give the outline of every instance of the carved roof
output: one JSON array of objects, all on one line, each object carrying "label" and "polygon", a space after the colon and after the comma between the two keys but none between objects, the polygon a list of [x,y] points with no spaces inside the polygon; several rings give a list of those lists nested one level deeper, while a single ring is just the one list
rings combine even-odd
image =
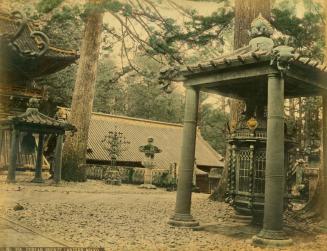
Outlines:
[{"label": "carved roof", "polygon": [[[299,75],[303,74],[303,70],[307,73],[312,75],[316,73],[322,73],[324,77],[326,77],[327,65],[322,62],[306,57],[296,52],[296,49],[286,45],[275,45],[273,40],[269,37],[273,34],[273,28],[269,22],[260,15],[251,23],[251,29],[249,32],[249,36],[253,38],[250,40],[249,45],[222,56],[194,64],[186,65],[164,69],[160,73],[161,82],[165,90],[168,90],[169,82],[172,81],[183,81],[201,77],[202,76],[211,74],[224,73],[228,74],[227,71],[231,74],[230,79],[236,79],[231,72],[235,69],[240,69],[244,70],[252,68],[257,68],[257,74],[252,74],[252,77],[257,77],[261,75],[259,67],[266,66],[271,66],[285,73],[290,70]],[[323,89],[327,90],[327,86],[323,85]],[[311,78],[314,82],[317,79]],[[212,83],[215,82],[211,78]]]},{"label": "carved roof", "polygon": [[[220,70],[236,66],[270,62],[273,56],[272,51],[268,50],[262,50],[258,49],[253,51],[251,46],[247,46],[234,51],[233,52],[211,60],[200,62],[196,64],[187,65],[183,66],[179,69],[179,76],[182,75],[186,76],[188,75],[213,71]],[[298,65],[302,65],[306,67],[311,70],[317,70],[323,72],[327,72],[327,65],[319,61],[306,57],[302,56],[298,53],[294,53],[294,59],[289,62],[291,64]],[[162,70],[162,74],[166,73]]]},{"label": "carved roof", "polygon": [[16,80],[33,79],[45,75],[53,73],[62,69],[75,62],[79,56],[77,52],[72,50],[66,50],[57,48],[51,45],[48,37],[42,32],[33,30],[31,23],[25,20],[19,12],[15,12],[11,14],[0,12],[0,51],[3,62],[1,68],[0,67],[1,74],[8,75]]},{"label": "carved roof", "polygon": [[30,107],[31,108],[27,108],[26,112],[20,115],[16,116],[12,116],[5,120],[0,120],[0,124],[5,125],[10,125],[19,126],[19,129],[23,129],[25,128],[29,130],[34,128],[37,133],[41,128],[42,132],[47,132],[45,131],[49,130],[49,133],[56,131],[76,131],[76,127],[64,121],[60,121],[53,118],[47,116],[39,112],[38,108]]}]

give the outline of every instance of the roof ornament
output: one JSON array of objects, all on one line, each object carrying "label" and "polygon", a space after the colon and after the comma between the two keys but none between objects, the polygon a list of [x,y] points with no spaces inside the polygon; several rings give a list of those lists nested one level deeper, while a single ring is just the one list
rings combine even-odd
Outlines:
[{"label": "roof ornament", "polygon": [[27,25],[27,22],[24,16],[21,12],[17,11],[13,11],[11,14],[11,15],[15,20],[15,21],[19,26],[19,27],[13,36],[10,37],[10,41],[13,42],[19,37],[24,29]]},{"label": "roof ornament", "polygon": [[177,76],[178,76],[180,69],[178,66],[173,66],[175,67],[170,67],[162,69],[160,72],[159,81],[160,86],[161,84],[161,89],[165,91],[167,94],[172,93],[173,89],[172,90],[171,85],[172,79],[173,79]]},{"label": "roof ornament", "polygon": [[259,50],[257,49],[269,51],[273,48],[274,44],[273,40],[271,38],[271,34],[272,36],[274,30],[272,26],[269,21],[264,18],[260,12],[259,16],[252,21],[250,30],[248,32],[249,36],[252,38],[249,43],[249,44],[252,48],[252,50]]},{"label": "roof ornament", "polygon": [[268,38],[272,35],[274,30],[272,26],[268,20],[263,17],[261,13],[260,13],[257,18],[254,19],[251,23],[251,27],[250,31],[248,31],[250,37],[254,38],[257,37],[268,37]]},{"label": "roof ornament", "polygon": [[39,103],[39,99],[35,98],[30,98],[28,104],[27,103],[28,108],[38,109],[40,104]]},{"label": "roof ornament", "polygon": [[40,50],[37,54],[37,56],[41,56],[45,54],[49,48],[50,40],[46,34],[40,31],[34,31],[30,33],[31,38],[37,39],[36,40],[36,41]]},{"label": "roof ornament", "polygon": [[294,60],[295,56],[295,50],[294,48],[287,45],[280,45],[272,50],[271,59],[270,65],[276,65],[278,70],[279,70],[282,72],[284,72],[290,68],[289,63]]}]

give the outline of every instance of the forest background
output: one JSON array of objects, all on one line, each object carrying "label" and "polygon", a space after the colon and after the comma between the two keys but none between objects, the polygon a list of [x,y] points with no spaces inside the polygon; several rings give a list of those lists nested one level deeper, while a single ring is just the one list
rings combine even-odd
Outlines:
[{"label": "forest background", "polygon": [[[168,93],[163,91],[158,80],[158,74],[163,68],[177,64],[192,63],[217,57],[233,50],[233,9],[234,1],[224,0],[198,1],[151,0],[153,1],[131,1],[139,8],[149,12],[149,17],[128,18],[132,15],[126,8],[123,16],[137,38],[127,38],[126,29],[113,13],[105,13],[103,21],[103,28],[93,107],[93,111],[177,123],[182,123],[184,110],[184,89],[181,83],[176,83]],[[36,28],[45,32],[49,37],[53,45],[63,48],[79,50],[83,35],[86,1],[68,0],[46,0],[8,1],[1,2],[1,9],[20,10],[33,22]],[[309,0],[274,0],[272,4],[272,24],[281,32],[289,37],[289,43],[315,59],[324,60],[324,22],[322,1]],[[217,95],[201,93],[199,127],[202,135],[216,151],[224,155],[225,147],[226,124],[229,118],[230,100]],[[297,137],[304,152],[312,148],[311,144],[319,139],[321,126],[319,117],[321,106],[320,97],[287,100],[285,104],[285,114],[288,118],[289,125],[297,129]],[[43,106],[43,112],[53,115],[57,106],[70,107],[76,75],[77,65],[72,65],[64,70],[36,81],[39,86],[46,89],[48,96]],[[157,11],[167,22],[163,29],[159,30],[152,26],[151,14]],[[122,7],[111,5],[110,9]],[[276,40],[280,39],[277,31]]]}]

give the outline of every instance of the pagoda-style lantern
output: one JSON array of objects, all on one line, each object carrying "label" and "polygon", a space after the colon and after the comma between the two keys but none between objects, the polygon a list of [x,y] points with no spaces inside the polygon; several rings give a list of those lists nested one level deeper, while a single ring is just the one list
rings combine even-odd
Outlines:
[{"label": "pagoda-style lantern", "polygon": [[[197,118],[200,91],[215,93],[233,98],[244,100],[246,104],[246,108],[239,120],[234,124],[230,125],[230,134],[228,138],[229,156],[226,160],[229,168],[229,185],[228,198],[237,211],[256,216],[263,213],[263,229],[253,239],[253,244],[261,246],[282,246],[289,245],[293,242],[283,233],[283,211],[287,205],[285,201],[288,197],[287,176],[289,168],[294,161],[295,149],[293,140],[285,125],[284,112],[284,99],[306,96],[323,96],[323,124],[324,132],[323,143],[324,159],[327,158],[327,87],[327,69],[326,65],[297,53],[295,49],[286,45],[276,46],[270,37],[274,29],[261,15],[252,22],[250,34],[252,38],[249,45],[221,57],[196,64],[170,68],[162,70],[161,77],[164,89],[168,89],[170,81],[183,81],[186,88],[184,126],[175,211],[169,222],[172,226],[195,227],[200,224],[191,216],[191,200],[192,192],[191,188],[195,149]],[[324,176],[327,176],[327,161],[323,161],[324,165]]]},{"label": "pagoda-style lantern", "polygon": [[[57,139],[55,153],[55,164],[54,179],[56,183],[59,183],[61,179],[61,167],[62,155],[63,137],[66,131],[76,132],[76,127],[62,120],[49,117],[39,112],[38,108],[39,104],[37,99],[32,98],[29,102],[27,110],[22,114],[15,116],[11,116],[6,119],[0,119],[0,129],[5,130],[11,133],[11,143],[9,149],[9,161],[7,178],[7,182],[11,183],[15,182],[15,174],[17,167],[17,163],[20,141],[20,135],[23,133],[28,136],[29,140],[24,143],[24,140],[20,143],[28,144],[32,143],[35,148],[35,140],[33,134],[38,136],[37,153],[35,164],[35,176],[32,182],[37,183],[43,183],[44,181],[42,177],[42,166],[43,156],[44,140],[46,135],[55,135]],[[30,145],[23,146],[29,149]]]},{"label": "pagoda-style lantern", "polygon": [[[246,110],[239,119],[236,128],[231,129],[227,137],[229,151],[227,160],[228,166],[228,183],[227,200],[235,209],[239,213],[243,215],[252,216],[254,221],[259,223],[262,221],[264,206],[265,180],[266,158],[267,128],[266,100],[261,100],[253,99],[251,100],[246,100]],[[284,169],[286,180],[288,180],[288,174],[292,166],[295,159],[295,139],[289,133],[285,125],[285,145],[284,149],[285,161],[285,169]],[[286,181],[285,192],[285,201],[284,205],[287,206],[291,187]]]}]

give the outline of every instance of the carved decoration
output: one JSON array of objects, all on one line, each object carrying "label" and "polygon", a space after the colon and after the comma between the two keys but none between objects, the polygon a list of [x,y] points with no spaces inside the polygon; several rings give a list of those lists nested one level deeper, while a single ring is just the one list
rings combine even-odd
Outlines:
[{"label": "carved decoration", "polygon": [[160,71],[159,84],[161,85],[162,91],[163,89],[166,93],[170,93],[172,92],[171,83],[174,78],[179,75],[179,70],[181,69],[177,66],[173,67],[167,68],[165,68]]},{"label": "carved decoration", "polygon": [[283,72],[284,72],[289,69],[289,63],[294,60],[295,56],[294,51],[295,53],[295,49],[292,47],[286,45],[282,45],[273,49],[272,53],[271,64],[272,65],[276,65],[278,69],[279,70]]},{"label": "carved decoration", "polygon": [[251,38],[260,37],[267,37],[269,38],[273,33],[273,28],[269,21],[264,18],[261,13],[260,13],[258,17],[253,20],[251,24],[251,28],[249,32],[248,30],[248,33]]}]

